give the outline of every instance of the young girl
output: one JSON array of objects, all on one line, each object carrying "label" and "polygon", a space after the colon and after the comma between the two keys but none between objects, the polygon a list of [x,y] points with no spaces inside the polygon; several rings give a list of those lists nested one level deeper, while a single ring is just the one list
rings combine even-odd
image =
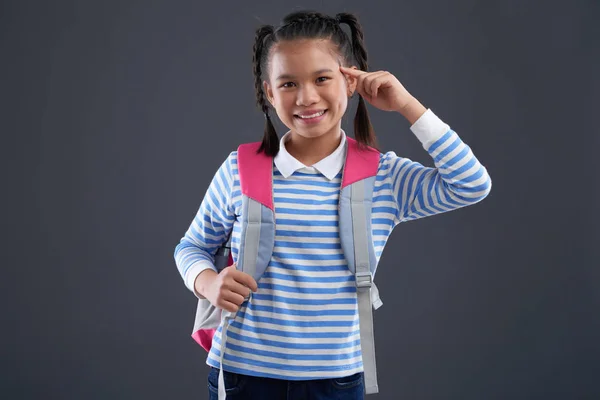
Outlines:
[{"label": "young girl", "polygon": [[[266,271],[259,281],[236,268],[240,239],[241,195],[236,152],[231,153],[216,174],[194,220],[175,250],[176,264],[188,288],[200,298],[206,298],[214,305],[235,315],[229,326],[222,365],[227,399],[362,399],[364,388],[362,359],[354,275],[349,270],[340,243],[338,219],[338,199],[348,140],[341,124],[349,99],[357,94],[358,106],[354,122],[354,137],[363,148],[376,148],[375,136],[369,120],[365,100],[375,108],[398,113],[410,122],[411,130],[432,158],[436,168],[429,168],[390,152],[380,154],[372,202],[372,235],[378,260],[393,228],[399,223],[445,212],[476,203],[486,197],[491,188],[491,181],[485,169],[458,135],[407,91],[394,75],[386,71],[369,72],[362,29],[354,15],[345,13],[330,17],[314,12],[296,12],[287,16],[280,27],[262,26],[257,31],[254,49],[254,69],[257,100],[267,121],[260,151],[273,158],[273,196],[276,219],[275,246]],[[211,369],[208,379],[210,398],[216,400],[221,354],[221,329],[215,334],[207,361]],[[233,265],[218,272],[214,265],[215,252],[231,234]],[[289,130],[280,140],[273,127],[271,106]],[[342,30],[343,23],[350,27],[350,37]]]}]

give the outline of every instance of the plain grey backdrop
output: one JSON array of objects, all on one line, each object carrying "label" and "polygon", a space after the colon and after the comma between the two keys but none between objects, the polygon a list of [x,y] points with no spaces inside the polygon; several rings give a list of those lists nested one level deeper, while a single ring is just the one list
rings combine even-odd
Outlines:
[{"label": "plain grey backdrop", "polygon": [[[372,70],[385,69],[395,74],[408,90],[456,130],[491,174],[494,189],[483,202],[457,211],[399,225],[388,242],[377,276],[385,306],[376,312],[376,341],[381,393],[372,399],[600,399],[600,243],[598,166],[600,1],[422,0],[417,1],[118,1],[1,1],[0,6],[0,74],[3,224],[1,296],[0,397],[6,399],[207,399],[205,353],[190,337],[196,299],[185,287],[173,261],[173,250],[193,219],[212,176],[226,156],[242,142],[261,140],[264,119],[255,106],[251,60],[254,31],[262,22],[276,24],[289,11],[311,8],[329,13],[356,12],[363,24]],[[431,166],[432,162],[401,116],[369,108],[382,148]],[[353,114],[343,121],[350,133]]]}]

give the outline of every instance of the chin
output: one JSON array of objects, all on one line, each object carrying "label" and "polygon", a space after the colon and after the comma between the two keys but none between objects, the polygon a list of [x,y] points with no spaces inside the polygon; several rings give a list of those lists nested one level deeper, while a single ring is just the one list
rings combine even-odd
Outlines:
[{"label": "chin", "polygon": [[325,135],[330,129],[325,129],[316,127],[307,129],[306,127],[296,127],[298,128],[294,129],[297,134],[303,137],[312,139],[317,138],[318,138]]},{"label": "chin", "polygon": [[313,126],[308,126],[302,123],[293,123],[293,131],[297,134],[303,137],[308,138],[318,138],[327,134],[332,131],[335,125],[322,121],[322,122]]}]

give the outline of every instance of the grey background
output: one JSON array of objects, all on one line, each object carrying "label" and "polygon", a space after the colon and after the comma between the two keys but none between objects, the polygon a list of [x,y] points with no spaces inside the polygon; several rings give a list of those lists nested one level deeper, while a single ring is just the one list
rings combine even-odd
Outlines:
[{"label": "grey background", "polygon": [[[414,95],[455,129],[491,173],[493,188],[489,197],[475,206],[397,226],[379,266],[378,281],[385,306],[376,313],[376,338],[381,393],[372,399],[600,399],[600,322],[598,147],[600,1],[458,1],[424,0],[397,2],[323,1],[236,2],[164,1],[4,1],[0,3],[0,84],[4,221],[1,293],[0,397],[10,399],[207,399],[205,353],[190,337],[196,298],[184,287],[173,260],[174,248],[191,222],[216,168],[239,143],[261,139],[264,119],[254,105],[251,53],[255,28],[261,23],[277,23],[287,12],[311,7],[329,13],[356,11],[364,27],[372,68],[392,71]],[[369,109],[382,147],[430,166],[431,161],[400,115]]]}]

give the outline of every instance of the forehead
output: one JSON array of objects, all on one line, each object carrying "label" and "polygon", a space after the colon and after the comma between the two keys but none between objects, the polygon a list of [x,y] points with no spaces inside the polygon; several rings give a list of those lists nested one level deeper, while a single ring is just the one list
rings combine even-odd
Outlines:
[{"label": "forehead", "polygon": [[334,70],[340,65],[340,59],[333,44],[328,39],[301,39],[303,40],[286,41],[280,42],[274,45],[271,51],[270,62],[270,76],[275,77],[281,74],[302,75],[302,74],[311,73],[316,70],[327,68]]}]

